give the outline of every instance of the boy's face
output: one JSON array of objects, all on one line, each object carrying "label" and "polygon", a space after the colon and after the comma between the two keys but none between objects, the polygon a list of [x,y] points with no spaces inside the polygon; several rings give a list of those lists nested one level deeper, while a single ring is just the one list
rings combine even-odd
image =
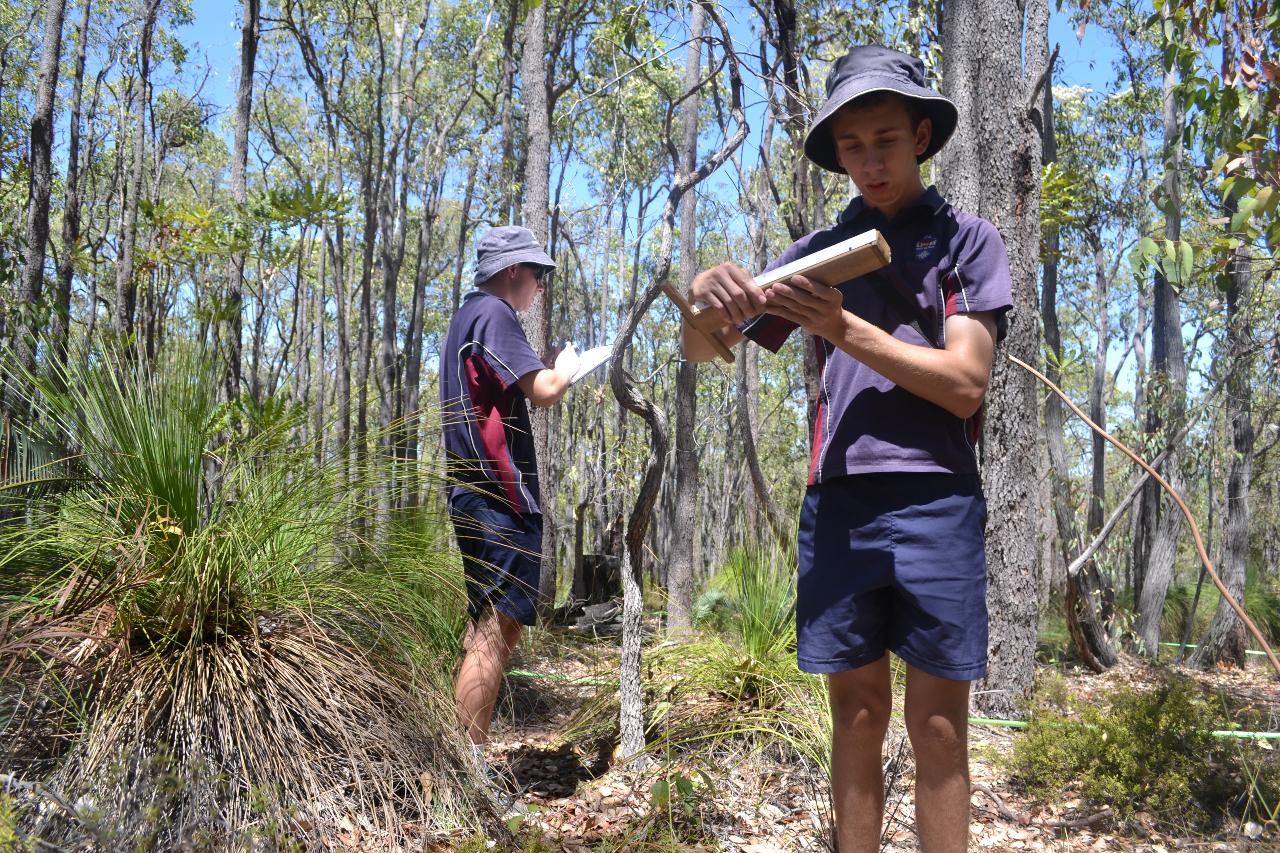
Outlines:
[{"label": "boy's face", "polygon": [[531,307],[538,294],[542,292],[545,286],[546,269],[530,264],[519,264],[511,268],[513,272],[512,285],[510,292],[510,302],[517,311],[525,311]]},{"label": "boy's face", "polygon": [[890,219],[923,191],[917,157],[928,148],[933,124],[929,118],[922,119],[915,128],[906,106],[898,99],[888,99],[876,105],[838,111],[831,119],[831,131],[839,162],[858,188],[866,203],[881,210]]}]

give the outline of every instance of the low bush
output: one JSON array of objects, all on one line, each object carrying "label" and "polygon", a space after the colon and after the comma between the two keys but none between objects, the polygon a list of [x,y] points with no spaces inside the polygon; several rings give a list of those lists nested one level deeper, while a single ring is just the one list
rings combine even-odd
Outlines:
[{"label": "low bush", "polygon": [[1085,702],[1064,697],[1057,690],[1043,691],[1024,735],[1016,744],[1008,762],[1012,777],[1040,797],[1060,799],[1063,790],[1074,786],[1093,807],[1110,807],[1122,820],[1142,810],[1150,813],[1167,828],[1205,830],[1226,816],[1241,818],[1270,811],[1280,796],[1280,762],[1254,744],[1213,736],[1211,732],[1225,727],[1220,710],[1202,696],[1196,684],[1185,677],[1169,675],[1152,688],[1123,687]]}]

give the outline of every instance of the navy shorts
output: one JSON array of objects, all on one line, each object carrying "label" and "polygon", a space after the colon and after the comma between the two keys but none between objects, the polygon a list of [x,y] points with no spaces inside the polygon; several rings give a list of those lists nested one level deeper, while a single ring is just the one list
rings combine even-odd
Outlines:
[{"label": "navy shorts", "polygon": [[539,585],[543,529],[542,514],[518,514],[500,500],[472,492],[463,492],[450,499],[449,510],[462,557],[470,618],[477,621],[489,606],[525,625],[535,625]]},{"label": "navy shorts", "polygon": [[985,676],[988,632],[985,559],[983,537],[987,509],[978,476],[925,473],[852,474],[809,487],[802,505],[798,545],[797,642],[799,667],[807,672],[828,673],[850,670],[879,660],[887,649],[918,669],[946,679],[969,681]]}]

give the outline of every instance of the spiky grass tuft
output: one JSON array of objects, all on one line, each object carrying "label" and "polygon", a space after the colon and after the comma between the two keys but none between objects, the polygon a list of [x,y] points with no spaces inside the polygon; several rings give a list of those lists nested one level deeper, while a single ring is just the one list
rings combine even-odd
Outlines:
[{"label": "spiky grass tuft", "polygon": [[0,628],[0,647],[14,653],[0,695],[12,697],[6,764],[40,776],[69,808],[30,809],[24,823],[55,844],[88,841],[111,848],[116,838],[144,837],[156,845],[242,846],[266,839],[274,846],[291,839],[334,846],[399,845],[410,831],[471,824],[504,834],[456,732],[447,681],[456,648],[459,590],[439,539],[445,522],[427,511],[400,532],[376,531],[365,497],[382,471],[348,472],[345,461],[317,467],[309,449],[291,446],[288,419],[265,431],[243,433],[215,397],[216,375],[196,353],[175,349],[160,365],[142,365],[108,354],[72,360],[58,381],[36,381],[45,422],[71,441],[78,455],[73,487],[59,498],[29,511],[27,524],[6,526],[0,568],[32,566],[46,579],[14,605]]}]

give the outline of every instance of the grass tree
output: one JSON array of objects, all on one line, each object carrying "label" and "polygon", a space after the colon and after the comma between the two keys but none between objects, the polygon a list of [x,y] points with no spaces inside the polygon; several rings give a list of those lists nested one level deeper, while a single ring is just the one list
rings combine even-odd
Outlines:
[{"label": "grass tree", "polygon": [[380,549],[348,540],[352,515],[371,516],[364,482],[347,483],[341,458],[319,467],[307,446],[289,446],[290,419],[251,431],[241,428],[231,407],[217,402],[220,371],[188,350],[165,353],[153,369],[119,354],[81,353],[56,380],[31,378],[41,394],[42,423],[69,438],[75,466],[60,495],[31,511],[29,525],[4,527],[0,573],[37,578],[0,623],[0,646],[8,663],[0,683],[9,711],[2,763],[73,806],[29,811],[23,829],[53,844],[93,843],[109,849],[130,840],[165,848],[182,844],[235,847],[290,838],[337,844],[344,827],[374,844],[401,836],[406,819],[431,825],[481,825],[502,833],[459,745],[447,679],[455,648],[461,600],[437,539],[443,526],[429,523],[392,535]]}]

